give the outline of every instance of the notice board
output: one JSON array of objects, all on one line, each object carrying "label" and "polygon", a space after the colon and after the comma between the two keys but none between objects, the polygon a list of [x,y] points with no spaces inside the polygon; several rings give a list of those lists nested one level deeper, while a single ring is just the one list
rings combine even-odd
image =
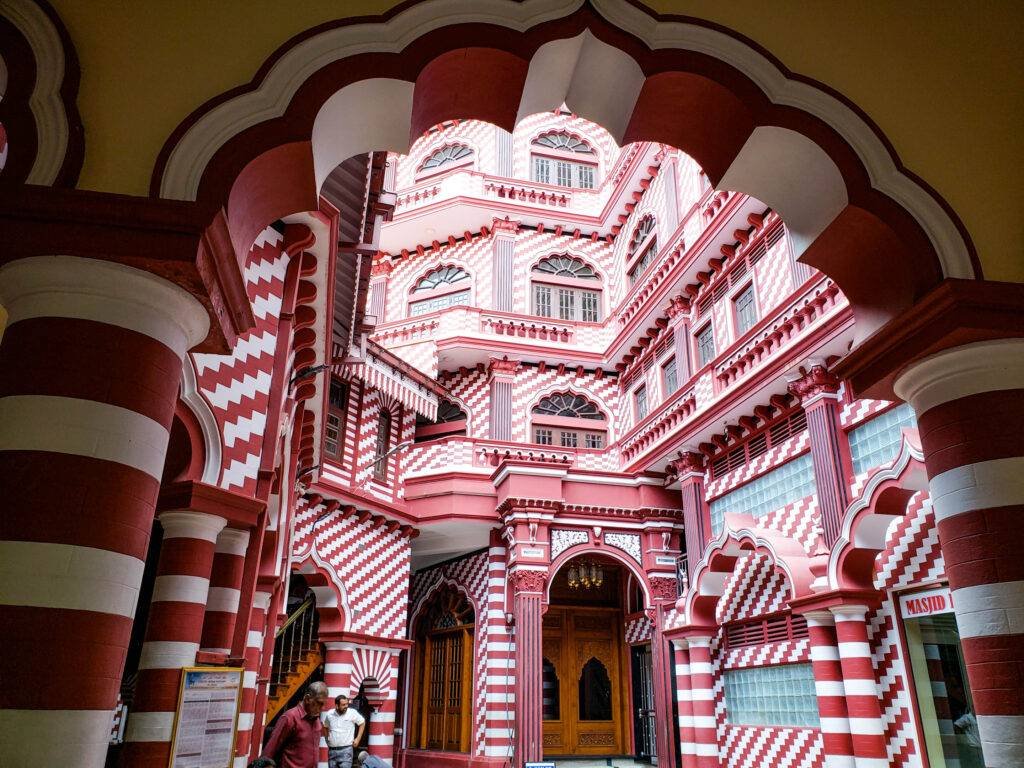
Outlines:
[{"label": "notice board", "polygon": [[187,667],[183,670],[172,736],[172,746],[169,768],[231,768],[234,756],[234,748],[244,669],[229,667]]}]

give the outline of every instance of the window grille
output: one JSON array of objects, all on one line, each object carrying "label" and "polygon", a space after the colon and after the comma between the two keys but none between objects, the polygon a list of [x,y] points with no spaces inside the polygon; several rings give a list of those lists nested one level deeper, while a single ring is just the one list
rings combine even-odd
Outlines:
[{"label": "window grille", "polygon": [[595,186],[595,172],[593,166],[580,164],[578,167],[578,187],[582,189],[593,189]]},{"label": "window grille", "polygon": [[739,294],[734,301],[736,313],[737,329],[737,335],[743,335],[755,325],[757,318],[753,285],[750,285]]},{"label": "window grille", "polygon": [[598,409],[597,405],[582,396],[569,393],[557,393],[544,398],[531,410],[536,414],[588,419],[601,420],[605,418]]},{"label": "window grille", "polygon": [[435,289],[443,286],[457,283],[469,279],[470,274],[460,267],[456,266],[446,266],[437,269],[431,272],[418,281],[413,290],[415,292]]},{"label": "window grille", "polygon": [[820,723],[814,677],[811,664],[804,663],[776,666],[729,670],[723,674],[727,723],[737,725],[764,726],[779,726],[817,728]]},{"label": "window grille", "polygon": [[451,306],[470,305],[470,294],[469,290],[465,290],[446,294],[428,299],[410,303],[409,308],[409,316],[416,316],[440,310]]},{"label": "window grille", "polygon": [[810,453],[807,453],[715,500],[710,503],[710,515],[713,535],[718,536],[724,526],[726,512],[746,514],[759,519],[794,502],[811,495],[815,492],[813,469]]},{"label": "window grille", "polygon": [[709,363],[715,358],[715,345],[712,326],[710,323],[697,334],[698,357],[701,368]]},{"label": "window grille", "polygon": [[534,313],[539,316],[548,317],[552,317],[551,298],[551,288],[543,285],[534,285]]},{"label": "window grille", "polygon": [[662,366],[663,374],[663,379],[666,396],[675,392],[678,387],[678,376],[675,356]]},{"label": "window grille", "polygon": [[580,293],[581,303],[581,319],[585,322],[598,322],[600,317],[599,306],[599,294],[589,291],[584,291]]},{"label": "window grille", "polygon": [[575,292],[569,289],[558,289],[559,305],[559,317],[563,320],[571,320],[575,319]]},{"label": "window grille", "polygon": [[373,472],[376,480],[383,480],[386,478],[386,472],[388,460],[384,455],[389,450],[392,419],[391,412],[381,406],[378,416],[378,427],[375,446],[375,454],[378,458],[375,463]]},{"label": "window grille", "polygon": [[600,449],[604,447],[604,439],[602,434],[598,433],[585,433],[585,447],[589,449]]},{"label": "window grille", "polygon": [[534,442],[541,445],[553,445],[553,432],[551,429],[541,428],[535,428],[534,433]]},{"label": "window grille", "polygon": [[538,137],[533,141],[533,145],[573,152],[583,154],[594,154],[593,150],[588,143],[564,131],[548,133]]},{"label": "window grille", "polygon": [[635,391],[634,396],[636,415],[636,421],[638,422],[644,419],[648,413],[647,394],[645,385]]},{"label": "window grille", "polygon": [[423,171],[439,167],[465,158],[473,154],[471,149],[465,145],[457,144],[453,144],[441,148],[435,151],[426,159],[421,167]]},{"label": "window grille", "polygon": [[858,474],[887,463],[896,457],[902,438],[902,428],[907,427],[912,428],[916,427],[916,420],[911,405],[903,404],[851,430],[849,434],[849,440],[854,473]]},{"label": "window grille", "polygon": [[551,161],[545,158],[537,157],[533,157],[533,171],[532,180],[541,183],[549,184],[551,176],[550,171]]},{"label": "window grille", "polygon": [[570,163],[562,161],[556,161],[556,182],[558,186],[571,187],[572,185],[572,167]]},{"label": "window grille", "polygon": [[592,267],[581,259],[564,255],[549,256],[542,260],[531,270],[536,273],[564,277],[568,277],[585,280],[600,280],[599,276]]},{"label": "window grille", "polygon": [[337,414],[329,413],[326,420],[324,448],[325,452],[331,456],[338,457],[340,453],[341,418]]}]

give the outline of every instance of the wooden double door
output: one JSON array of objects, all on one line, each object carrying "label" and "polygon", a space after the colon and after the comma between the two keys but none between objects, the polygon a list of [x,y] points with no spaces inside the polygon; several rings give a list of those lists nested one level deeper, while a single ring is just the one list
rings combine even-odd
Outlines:
[{"label": "wooden double door", "polygon": [[574,755],[621,755],[626,753],[629,734],[627,718],[628,698],[625,694],[626,680],[622,615],[618,609],[565,607],[551,606],[543,618],[543,662],[542,666],[544,755],[548,757]]},{"label": "wooden double door", "polygon": [[425,637],[420,650],[421,672],[419,711],[414,714],[414,721],[418,726],[418,745],[425,749],[459,752],[468,752],[471,732],[470,723],[471,709],[473,634],[470,627],[459,627],[444,631],[432,632]]}]

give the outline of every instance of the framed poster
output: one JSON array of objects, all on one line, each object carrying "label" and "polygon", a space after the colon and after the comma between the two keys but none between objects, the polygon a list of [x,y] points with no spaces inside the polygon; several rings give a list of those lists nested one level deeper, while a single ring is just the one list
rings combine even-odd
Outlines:
[{"label": "framed poster", "polygon": [[232,764],[244,669],[229,667],[187,667],[183,670],[173,730],[169,768],[231,768]]}]

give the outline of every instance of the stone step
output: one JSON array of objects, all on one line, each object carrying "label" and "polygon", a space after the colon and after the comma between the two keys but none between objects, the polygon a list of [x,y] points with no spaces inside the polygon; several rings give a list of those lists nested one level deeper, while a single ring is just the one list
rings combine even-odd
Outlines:
[{"label": "stone step", "polygon": [[653,768],[651,763],[637,761],[633,758],[623,757],[588,757],[586,758],[544,758],[548,762],[553,762],[557,768],[610,768]]}]

